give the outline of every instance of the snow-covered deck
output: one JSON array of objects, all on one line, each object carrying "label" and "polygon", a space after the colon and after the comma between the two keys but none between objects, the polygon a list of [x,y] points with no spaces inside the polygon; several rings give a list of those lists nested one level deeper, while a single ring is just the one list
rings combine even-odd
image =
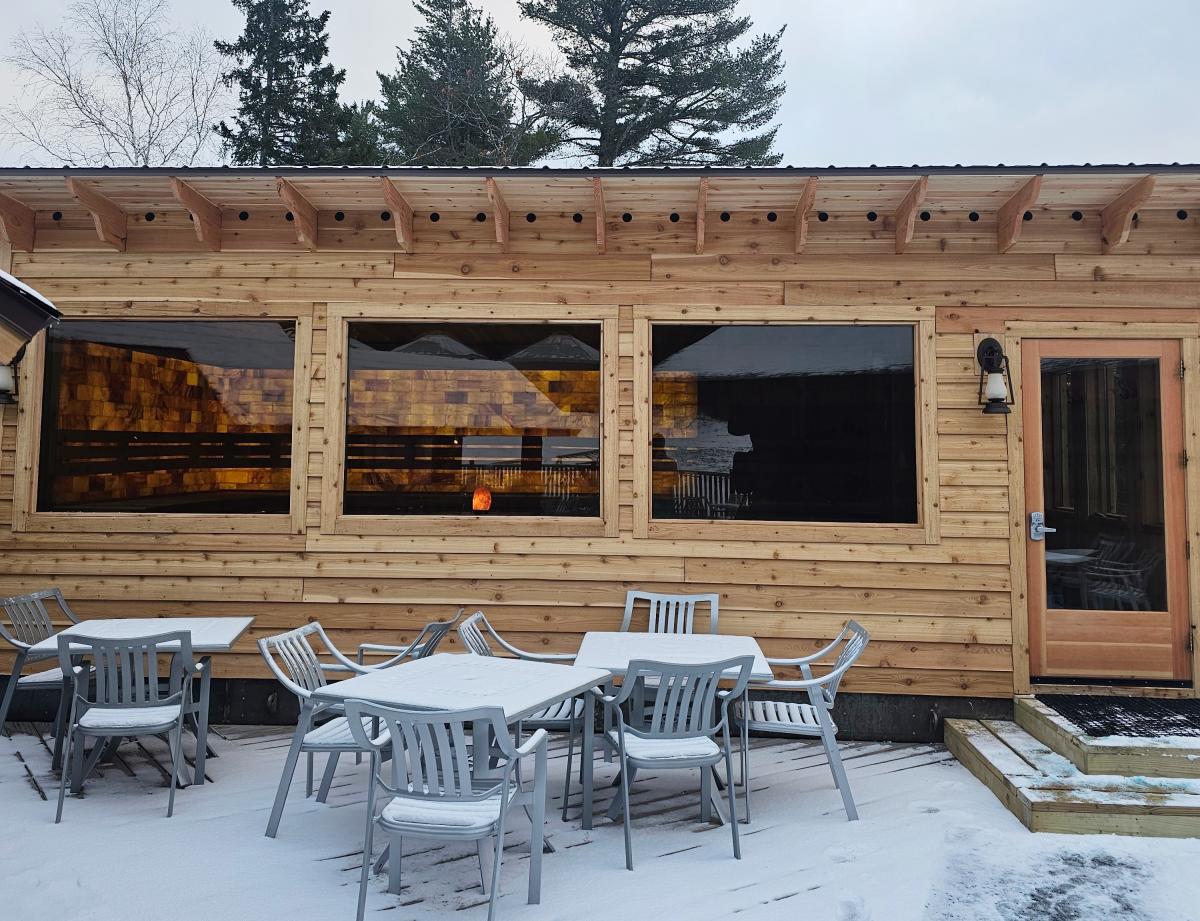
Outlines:
[{"label": "snow-covered deck", "polygon": [[[518,820],[508,837],[500,917],[509,921],[630,918],[811,918],[823,921],[1036,921],[1048,918],[1183,921],[1200,919],[1200,841],[1031,834],[940,746],[848,742],[843,751],[863,820],[848,824],[818,745],[758,739],[752,756],[754,824],[743,827],[743,861],[732,859],[728,829],[699,824],[696,779],[681,771],[638,780],[633,795],[635,872],[625,871],[621,827],[601,818],[592,832],[581,832],[576,817],[564,825],[551,807],[547,828],[559,851],[545,857],[542,905],[525,905],[527,827]],[[120,762],[91,779],[82,798],[68,798],[61,826],[53,825],[55,783],[47,748],[35,734],[0,738],[0,863],[5,918],[125,921],[175,914],[220,921],[300,921],[353,918],[362,840],[366,767],[343,757],[328,805],[305,799],[301,769],[276,841],[262,835],[289,736],[278,728],[231,727],[212,740],[221,757],[208,763],[213,785],[179,791],[174,819],[165,819],[164,747],[155,740],[123,746]],[[382,876],[373,882],[367,912],[392,921],[441,918],[482,921],[487,901],[480,891],[473,846],[405,840],[405,887],[400,898],[386,894]],[[551,806],[559,806],[566,749],[555,740],[551,764]],[[597,765],[601,807],[609,795],[613,765]]]}]

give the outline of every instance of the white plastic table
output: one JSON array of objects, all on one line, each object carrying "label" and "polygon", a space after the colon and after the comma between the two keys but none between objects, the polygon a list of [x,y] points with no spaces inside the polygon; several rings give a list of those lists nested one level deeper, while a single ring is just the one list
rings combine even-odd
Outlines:
[{"label": "white plastic table", "polygon": [[[149,635],[181,631],[190,631],[193,652],[201,654],[200,662],[201,670],[200,695],[196,713],[196,754],[193,769],[193,783],[204,784],[211,677],[211,654],[231,651],[233,645],[250,626],[255,618],[248,616],[217,617],[118,618],[85,620],[71,626],[49,638],[40,641],[31,648],[31,655],[39,653],[48,657],[57,655],[59,636],[83,635],[111,639],[128,639]],[[64,714],[56,741],[55,760],[57,764],[66,727]],[[64,676],[64,701],[69,693]],[[80,784],[83,778],[75,778]],[[73,791],[78,789],[73,782]]]},{"label": "white plastic table", "polygon": [[[771,681],[774,675],[757,641],[752,637],[742,635],[642,633],[641,632],[586,632],[575,665],[603,669],[615,675],[624,675],[631,661],[639,659],[689,665],[722,660],[742,656],[753,656],[752,680],[756,682]],[[583,829],[592,829],[595,697],[587,693],[583,728],[582,751],[583,781]],[[720,802],[716,814],[721,817]]]}]

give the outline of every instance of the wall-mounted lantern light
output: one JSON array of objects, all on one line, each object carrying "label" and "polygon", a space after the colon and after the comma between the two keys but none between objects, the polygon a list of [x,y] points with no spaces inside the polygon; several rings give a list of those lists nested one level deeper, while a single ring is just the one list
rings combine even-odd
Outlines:
[{"label": "wall-mounted lantern light", "polygon": [[984,414],[1008,414],[1013,401],[1011,380],[1008,360],[999,341],[990,337],[981,341],[977,349],[977,357],[980,369],[978,402],[982,405]]},{"label": "wall-mounted lantern light", "polygon": [[12,404],[16,403],[16,382],[14,368],[10,365],[0,364],[0,405]]}]

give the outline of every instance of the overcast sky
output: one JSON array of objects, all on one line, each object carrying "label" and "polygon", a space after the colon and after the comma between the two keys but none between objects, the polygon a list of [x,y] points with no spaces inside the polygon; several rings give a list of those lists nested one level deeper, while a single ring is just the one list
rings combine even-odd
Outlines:
[{"label": "overcast sky", "polygon": [[[741,6],[761,32],[787,26],[783,42],[787,91],[779,117],[778,150],[794,165],[1164,162],[1200,160],[1200,70],[1194,63],[1196,37],[1200,34],[1200,3],[1195,0],[836,0],[743,0]],[[343,91],[347,101],[374,97],[379,90],[375,71],[392,69],[396,46],[410,39],[416,18],[408,0],[312,0],[313,10],[330,9],[331,58],[348,72]],[[215,36],[233,40],[241,30],[242,18],[226,0],[173,0],[173,15],[183,28],[199,25]],[[0,0],[0,42],[34,22],[54,23],[69,5],[69,0]],[[532,46],[549,48],[549,34],[519,18],[516,0],[476,0],[503,29],[522,36]],[[9,103],[22,89],[10,65],[0,65],[0,104]],[[8,138],[0,137],[0,163],[13,164],[42,162],[18,152]]]}]

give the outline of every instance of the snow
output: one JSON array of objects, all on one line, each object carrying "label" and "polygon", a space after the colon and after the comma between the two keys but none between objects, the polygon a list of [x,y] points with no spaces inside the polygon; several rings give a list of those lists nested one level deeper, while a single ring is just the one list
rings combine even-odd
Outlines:
[{"label": "snow", "polygon": [[[633,788],[635,872],[625,871],[621,826],[599,817],[592,832],[581,831],[575,810],[565,825],[559,818],[566,743],[553,741],[548,833],[559,849],[545,858],[542,905],[525,905],[528,826],[518,817],[508,838],[499,911],[505,921],[602,921],[615,917],[712,919],[727,918],[859,921],[1200,921],[1200,840],[1033,835],[940,746],[846,743],[843,752],[863,819],[848,823],[818,745],[760,739],[752,753],[753,823],[742,827],[743,861],[732,859],[729,830],[699,823],[695,775],[678,770],[638,779]],[[208,761],[213,784],[178,791],[174,818],[165,819],[166,789],[147,752],[162,762],[166,749],[156,738],[121,749],[129,771],[113,766],[89,780],[82,798],[67,798],[62,825],[53,825],[55,784],[45,747],[30,734],[0,739],[0,863],[4,876],[4,918],[128,921],[182,912],[191,917],[283,921],[354,918],[367,768],[343,756],[328,804],[305,799],[301,766],[276,840],[262,835],[288,741],[285,731],[234,729],[213,741],[221,757]],[[471,844],[404,840],[404,890],[399,897],[385,893],[383,876],[371,882],[367,913],[394,921],[449,919],[482,921],[487,915]],[[599,812],[610,794],[614,765],[597,762]],[[50,799],[39,799],[26,768]]]}]

